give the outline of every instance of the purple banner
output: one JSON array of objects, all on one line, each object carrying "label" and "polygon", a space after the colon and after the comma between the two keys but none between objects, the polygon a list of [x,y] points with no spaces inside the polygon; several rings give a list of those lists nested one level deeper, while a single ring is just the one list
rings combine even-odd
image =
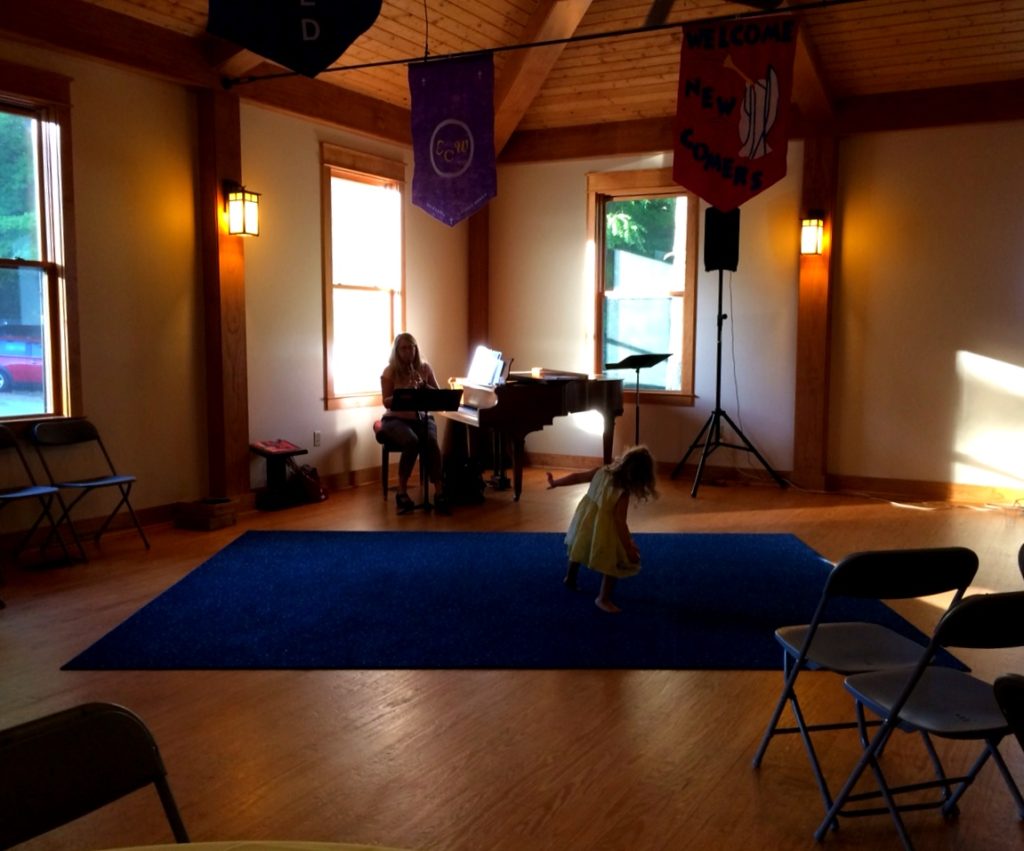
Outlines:
[{"label": "purple banner", "polygon": [[409,66],[409,76],[414,164],[412,203],[451,227],[481,208],[496,194],[496,179],[493,128],[493,65],[490,53],[482,56],[465,59],[418,63]]}]

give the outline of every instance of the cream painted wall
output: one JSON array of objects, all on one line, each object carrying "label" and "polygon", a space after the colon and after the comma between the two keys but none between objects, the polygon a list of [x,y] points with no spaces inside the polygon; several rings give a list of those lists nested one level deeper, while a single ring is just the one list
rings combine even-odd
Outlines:
[{"label": "cream painted wall", "polygon": [[72,77],[72,132],[78,264],[78,289],[84,412],[98,425],[120,470],[138,475],[132,502],[138,508],[205,496],[204,386],[194,199],[194,107],[192,97],[181,87],[67,56],[0,41],[0,58]]},{"label": "cream painted wall", "polygon": [[844,140],[841,149],[842,234],[840,282],[835,303],[830,470],[841,474],[1024,488],[1024,206],[1024,121],[922,131],[868,135]]},{"label": "cream painted wall", "polygon": [[[260,238],[246,241],[246,295],[250,433],[254,439],[283,437],[309,449],[309,455],[299,459],[317,467],[321,474],[343,474],[380,465],[379,445],[373,440],[372,423],[383,411],[380,407],[326,411],[323,402],[323,326],[319,164],[321,140],[406,163],[405,223],[406,245],[407,329],[415,335],[441,381],[464,370],[467,342],[466,224],[450,228],[411,205],[412,153],[244,103],[242,110],[243,177],[246,185],[262,193]],[[264,464],[253,461],[252,480],[258,487],[265,478]],[[385,367],[390,346],[365,355]],[[321,448],[312,446],[313,431],[322,432]]]},{"label": "cream painted wall", "polygon": [[[593,274],[586,250],[586,173],[669,166],[667,156],[638,159],[584,160],[545,164],[509,165],[499,169],[499,193],[491,208],[491,345],[516,358],[516,367],[540,366],[586,372],[593,368]],[[790,144],[788,177],[742,207],[740,234],[740,258],[737,271],[723,276],[725,322],[723,336],[722,406],[774,467],[785,471],[792,465],[796,308],[797,232],[802,144]],[[641,409],[641,437],[661,463],[676,463],[683,455],[714,408],[718,272],[704,272],[702,249],[697,301],[696,404],[687,408],[647,405]],[[589,418],[572,416],[528,437],[527,448],[533,452],[600,457],[600,435],[584,430]],[[616,453],[634,441],[636,408],[628,404],[616,427]],[[739,464],[761,468],[752,456],[722,448],[712,455],[715,464],[727,464],[735,454]],[[734,440],[726,426],[722,438]]]}]

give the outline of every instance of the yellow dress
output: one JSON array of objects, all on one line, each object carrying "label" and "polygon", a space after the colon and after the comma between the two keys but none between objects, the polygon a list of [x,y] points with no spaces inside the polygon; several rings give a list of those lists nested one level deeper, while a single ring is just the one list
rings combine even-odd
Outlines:
[{"label": "yellow dress", "polygon": [[616,529],[614,517],[614,507],[624,491],[613,484],[612,477],[606,468],[600,468],[591,481],[587,493],[581,500],[576,509],[565,538],[569,561],[580,563],[595,571],[615,577],[634,576],[640,569],[640,564],[630,562],[625,548]]}]

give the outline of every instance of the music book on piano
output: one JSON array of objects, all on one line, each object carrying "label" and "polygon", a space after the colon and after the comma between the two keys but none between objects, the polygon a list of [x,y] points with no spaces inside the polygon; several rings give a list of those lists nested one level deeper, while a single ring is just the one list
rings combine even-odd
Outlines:
[{"label": "music book on piano", "polygon": [[512,378],[519,381],[542,380],[562,380],[587,379],[590,377],[587,373],[583,373],[564,370],[559,370],[539,367],[535,367],[528,371],[520,372],[516,371],[511,373]]},{"label": "music book on piano", "polygon": [[461,389],[410,388],[396,388],[393,394],[390,409],[396,411],[458,411],[463,393]]}]

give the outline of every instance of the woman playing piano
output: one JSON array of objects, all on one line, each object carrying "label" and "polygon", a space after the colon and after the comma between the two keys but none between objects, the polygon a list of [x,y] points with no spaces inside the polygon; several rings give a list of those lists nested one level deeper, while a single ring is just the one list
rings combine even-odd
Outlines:
[{"label": "woman playing piano", "polygon": [[426,470],[428,478],[434,485],[434,507],[441,515],[450,513],[449,503],[442,491],[441,456],[433,415],[414,411],[391,411],[393,392],[400,388],[439,388],[431,365],[421,359],[419,347],[414,337],[408,333],[400,333],[394,341],[388,363],[381,376],[381,386],[384,405],[388,410],[382,418],[380,433],[387,441],[401,448],[398,476],[398,490],[396,501],[399,514],[409,513],[417,506],[407,493],[408,481],[422,448],[424,461],[421,468]]},{"label": "woman playing piano", "polygon": [[640,569],[640,555],[626,523],[630,498],[642,501],[657,496],[654,460],[646,446],[637,446],[629,449],[615,461],[605,466],[556,478],[547,473],[548,488],[588,482],[590,487],[577,506],[565,538],[569,562],[564,584],[572,590],[578,590],[577,581],[580,564],[602,574],[602,582],[595,603],[603,611],[614,613],[621,610],[610,598],[618,578],[635,575]]}]

